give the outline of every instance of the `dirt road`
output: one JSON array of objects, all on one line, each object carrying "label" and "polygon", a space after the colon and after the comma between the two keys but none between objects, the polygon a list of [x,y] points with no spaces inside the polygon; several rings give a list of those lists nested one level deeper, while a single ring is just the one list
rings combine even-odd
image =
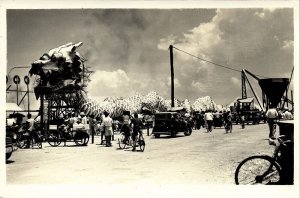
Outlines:
[{"label": "dirt road", "polygon": [[113,147],[105,147],[99,144],[99,139],[96,139],[96,144],[89,144],[88,146],[78,147],[73,143],[68,143],[69,146],[63,147],[52,147],[47,143],[43,143],[43,149],[20,149],[16,151],[6,165],[7,171],[7,184],[101,184],[131,184],[138,183],[163,185],[166,184],[234,184],[234,171],[239,162],[245,158],[251,155],[260,153],[269,154],[273,152],[273,146],[269,146],[267,140],[268,132],[268,128],[266,124],[250,125],[242,130],[239,125],[234,125],[233,134],[225,134],[224,129],[214,129],[212,133],[206,133],[206,129],[194,130],[191,136],[185,136],[180,134],[175,138],[164,136],[157,138],[150,136],[144,131],[146,143],[146,147],[144,152],[132,152],[130,148],[123,150],[118,149],[117,141],[118,135],[115,135],[115,141],[113,141]]}]

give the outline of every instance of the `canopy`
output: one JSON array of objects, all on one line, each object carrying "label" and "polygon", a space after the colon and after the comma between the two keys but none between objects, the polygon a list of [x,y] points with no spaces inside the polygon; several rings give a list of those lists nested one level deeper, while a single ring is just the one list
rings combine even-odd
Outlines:
[{"label": "canopy", "polygon": [[24,110],[15,103],[6,103],[6,111],[22,111]]},{"label": "canopy", "polygon": [[244,98],[246,99],[243,99],[237,100],[241,103],[252,103],[254,100],[254,98]]}]

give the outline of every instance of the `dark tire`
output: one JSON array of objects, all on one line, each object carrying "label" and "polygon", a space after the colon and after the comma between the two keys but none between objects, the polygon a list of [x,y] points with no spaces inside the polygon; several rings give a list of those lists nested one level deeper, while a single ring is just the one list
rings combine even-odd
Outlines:
[{"label": "dark tire", "polygon": [[42,136],[39,136],[39,139],[37,144],[38,146],[38,148],[42,149]]},{"label": "dark tire", "polygon": [[17,140],[16,145],[17,143],[18,148],[25,148],[26,144],[27,137],[22,135],[20,135]]},{"label": "dark tire", "polygon": [[49,144],[50,145],[53,147],[56,147],[60,145],[61,143],[61,136],[59,132],[57,131],[53,132],[51,132],[48,137],[47,140],[47,141]]},{"label": "dark tire", "polygon": [[175,131],[171,131],[171,137],[174,138],[175,138],[176,134]]},{"label": "dark tire", "polygon": [[269,156],[252,156],[248,158],[247,158],[240,163],[237,168],[235,172],[235,183],[238,185],[252,185],[259,184],[270,185],[279,184],[280,180],[280,171],[281,169],[279,165]]},{"label": "dark tire", "polygon": [[118,140],[118,144],[120,149],[124,149],[126,145],[124,142],[125,136],[122,134],[120,138]]},{"label": "dark tire", "polygon": [[145,149],[145,142],[143,136],[140,136],[138,142],[139,142],[140,150],[143,152]]},{"label": "dark tire", "polygon": [[89,139],[89,135],[87,133],[83,132],[76,132],[75,136],[74,137],[75,144],[79,146],[84,146],[88,144]]}]

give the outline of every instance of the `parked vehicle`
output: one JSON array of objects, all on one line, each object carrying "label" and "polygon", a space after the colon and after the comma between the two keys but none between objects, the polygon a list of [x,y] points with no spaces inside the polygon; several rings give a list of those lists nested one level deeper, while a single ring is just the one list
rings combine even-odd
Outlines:
[{"label": "parked vehicle", "polygon": [[6,160],[8,160],[11,156],[13,152],[13,148],[12,139],[10,137],[6,137]]},{"label": "parked vehicle", "polygon": [[85,146],[88,144],[89,140],[89,135],[86,131],[81,129],[72,131],[67,127],[64,125],[60,125],[57,130],[57,126],[50,126],[52,127],[50,130],[47,140],[49,144],[53,147],[56,147],[60,145],[62,141],[63,143],[64,141],[64,146],[66,146],[66,142],[76,142],[74,143],[78,146]]},{"label": "parked vehicle", "polygon": [[152,133],[156,138],[160,137],[160,135],[170,135],[171,137],[175,137],[178,133],[182,132],[187,136],[191,135],[192,131],[192,123],[180,113],[176,109],[175,111],[163,112],[158,113],[154,114],[154,125]]},{"label": "parked vehicle", "polygon": [[220,127],[220,128],[224,126],[224,122],[223,115],[222,113],[213,113],[213,124],[214,128],[219,127]]}]

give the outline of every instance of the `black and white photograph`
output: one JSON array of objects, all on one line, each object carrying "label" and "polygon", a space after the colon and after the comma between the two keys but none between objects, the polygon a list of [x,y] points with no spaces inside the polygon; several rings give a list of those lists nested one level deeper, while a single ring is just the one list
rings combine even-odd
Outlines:
[{"label": "black and white photograph", "polygon": [[[1,136],[2,153],[0,178],[2,197],[88,197],[115,196],[130,197],[134,195],[145,197],[198,197],[202,196],[221,197],[260,197],[272,195],[272,197],[299,197],[299,189],[299,89],[299,1],[205,1],[166,1],[96,2],[62,1],[62,6],[56,1],[43,3],[35,1],[17,4],[12,1],[1,2],[1,64],[3,69],[1,87],[6,90],[6,97],[1,100],[2,131]],[[49,194],[41,194],[43,188]]]}]

